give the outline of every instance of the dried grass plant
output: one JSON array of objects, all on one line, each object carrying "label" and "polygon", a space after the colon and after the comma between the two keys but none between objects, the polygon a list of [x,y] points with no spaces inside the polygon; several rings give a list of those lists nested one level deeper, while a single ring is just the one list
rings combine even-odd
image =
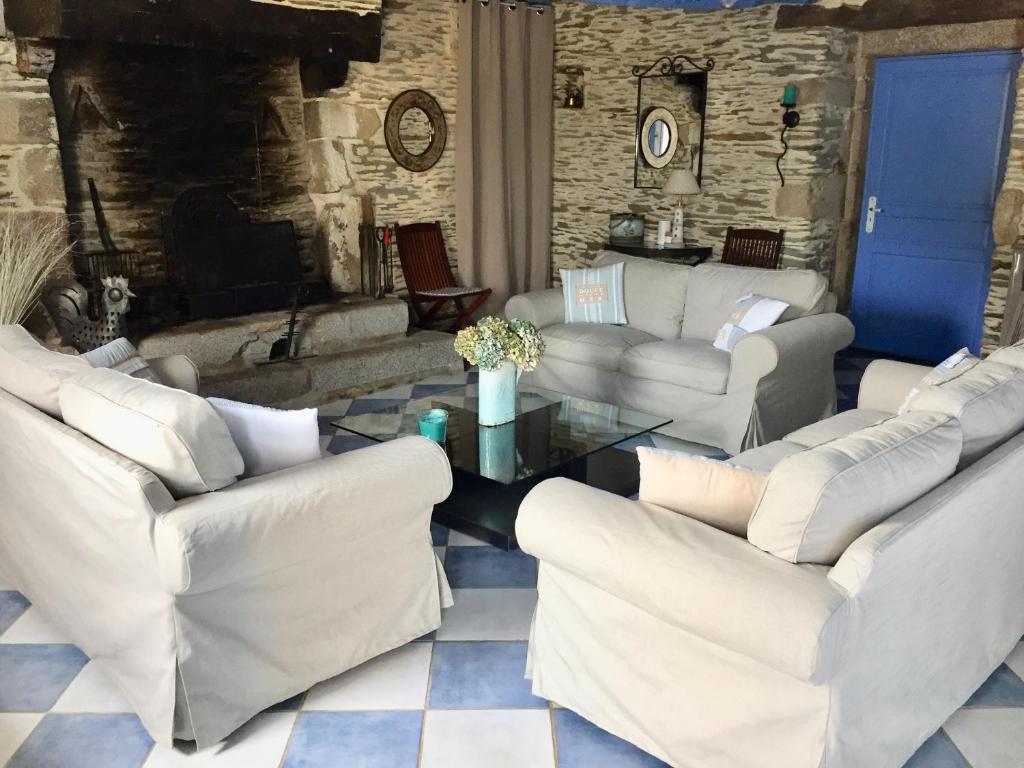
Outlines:
[{"label": "dried grass plant", "polygon": [[36,307],[45,286],[50,279],[66,272],[71,252],[64,216],[28,215],[0,215],[0,325],[23,323]]}]

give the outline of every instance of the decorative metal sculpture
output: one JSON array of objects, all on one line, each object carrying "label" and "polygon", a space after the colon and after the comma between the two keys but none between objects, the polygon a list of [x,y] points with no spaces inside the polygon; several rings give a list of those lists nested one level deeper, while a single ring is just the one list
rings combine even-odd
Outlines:
[{"label": "decorative metal sculpture", "polygon": [[98,305],[94,314],[90,312],[90,293],[82,284],[75,281],[62,282],[50,289],[43,298],[43,302],[64,344],[71,346],[80,352],[87,352],[128,334],[125,316],[129,310],[129,299],[135,296],[129,289],[127,278],[115,276],[101,278],[101,289],[94,303]]}]

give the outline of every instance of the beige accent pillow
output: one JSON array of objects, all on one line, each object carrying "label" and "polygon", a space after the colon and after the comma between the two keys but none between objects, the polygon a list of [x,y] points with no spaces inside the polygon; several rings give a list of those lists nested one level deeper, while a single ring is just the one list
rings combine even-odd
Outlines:
[{"label": "beige accent pillow", "polygon": [[764,492],[749,522],[748,540],[758,548],[794,563],[834,564],[854,540],[896,512],[945,481],[955,472],[963,443],[958,421],[939,413],[913,413],[893,418],[783,459],[770,473]]},{"label": "beige accent pillow", "polygon": [[914,399],[920,394],[921,390],[933,385],[940,384],[954,379],[969,371],[980,362],[979,358],[972,355],[968,348],[964,347],[937,365],[923,377],[918,385],[910,391],[898,411],[899,414],[906,413]]},{"label": "beige accent pillow", "polygon": [[64,354],[48,349],[38,342],[26,329],[19,325],[0,326],[0,387],[16,397],[55,418],[61,418],[59,391],[63,380],[90,370],[89,364],[77,356]]},{"label": "beige accent pillow", "polygon": [[100,443],[151,471],[160,478],[176,498],[180,498],[218,490],[234,483],[244,470],[243,460],[223,419],[205,399],[186,392],[132,377],[109,369],[96,369],[63,382],[60,393],[60,403],[65,422]]},{"label": "beige accent pillow", "polygon": [[961,469],[973,463],[1024,428],[1024,369],[985,360],[959,376],[925,388],[910,401],[908,412],[936,412],[958,419],[962,428],[964,444],[960,464]]},{"label": "beige accent pillow", "polygon": [[728,463],[672,451],[640,447],[637,451],[640,463],[641,483],[639,497],[641,501],[657,505],[738,536],[746,536],[748,523],[769,475]]}]

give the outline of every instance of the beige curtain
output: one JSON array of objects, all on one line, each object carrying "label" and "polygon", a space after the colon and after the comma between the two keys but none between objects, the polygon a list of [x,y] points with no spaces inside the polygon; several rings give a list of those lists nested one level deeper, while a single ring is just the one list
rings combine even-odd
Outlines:
[{"label": "beige curtain", "polygon": [[509,296],[549,286],[550,280],[551,213],[552,202],[554,13],[550,7],[540,16],[523,3],[513,12],[494,1],[484,8],[474,0],[461,4],[459,22],[459,70],[456,204],[459,271],[464,284],[490,288],[495,292],[483,311],[500,315]]}]

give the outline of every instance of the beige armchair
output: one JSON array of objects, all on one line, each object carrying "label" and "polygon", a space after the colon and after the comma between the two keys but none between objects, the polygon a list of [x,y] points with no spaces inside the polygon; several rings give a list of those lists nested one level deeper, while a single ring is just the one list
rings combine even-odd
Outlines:
[{"label": "beige armchair", "polygon": [[[659,506],[632,501],[562,478],[539,484],[521,504],[516,535],[523,550],[539,559],[538,602],[531,630],[527,672],[535,695],[550,699],[679,768],[900,768],[997,668],[1024,635],[1024,521],[1019,500],[1024,491],[1024,436],[1018,431],[1024,401],[994,401],[958,422],[970,433],[969,419],[982,420],[998,432],[995,443],[970,465],[858,537],[832,566],[789,563],[740,538]],[[734,463],[767,471],[786,457],[892,416],[927,368],[877,361],[867,371],[857,408],[735,457]]]}]

